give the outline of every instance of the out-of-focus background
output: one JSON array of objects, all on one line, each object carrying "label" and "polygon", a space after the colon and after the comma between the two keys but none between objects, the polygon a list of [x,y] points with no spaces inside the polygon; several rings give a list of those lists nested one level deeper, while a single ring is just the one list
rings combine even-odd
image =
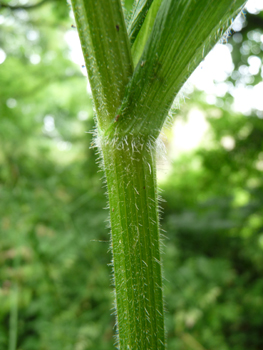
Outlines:
[{"label": "out-of-focus background", "polygon": [[[114,317],[111,313],[113,304],[109,244],[105,190],[94,152],[90,147],[92,136],[89,132],[94,128],[92,100],[81,57],[77,35],[69,4],[62,0],[37,1],[31,0],[1,0],[0,13],[0,296],[0,349],[19,350],[114,350]],[[165,233],[163,250],[164,286],[168,350],[263,350],[263,113],[263,0],[249,0],[247,14],[239,17],[233,28],[234,32],[224,45],[220,44],[200,65],[174,105],[170,125],[164,132],[163,141],[166,147],[166,161],[162,155],[158,161],[159,183],[164,201],[161,223]],[[126,1],[127,17],[132,4]]]}]

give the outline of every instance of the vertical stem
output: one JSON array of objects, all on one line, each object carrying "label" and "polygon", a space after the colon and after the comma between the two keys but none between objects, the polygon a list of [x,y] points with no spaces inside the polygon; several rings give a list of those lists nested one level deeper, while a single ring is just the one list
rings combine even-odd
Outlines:
[{"label": "vertical stem", "polygon": [[95,105],[96,109],[98,124],[100,128],[106,130],[114,119],[121,104],[124,96],[125,89],[133,72],[133,66],[129,41],[122,8],[120,0],[71,0],[73,10],[86,64]]},{"label": "vertical stem", "polygon": [[120,349],[145,350],[165,349],[162,286],[162,281],[160,257],[158,210],[155,158],[155,144],[127,137],[121,143],[107,140],[100,140],[102,149],[107,181],[111,221],[113,262],[116,297],[117,322],[119,337],[118,341]]}]

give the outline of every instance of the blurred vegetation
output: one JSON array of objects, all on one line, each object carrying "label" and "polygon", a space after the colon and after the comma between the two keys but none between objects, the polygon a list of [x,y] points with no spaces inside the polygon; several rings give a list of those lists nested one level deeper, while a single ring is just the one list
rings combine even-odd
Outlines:
[{"label": "blurred vegetation", "polygon": [[[0,8],[0,199],[0,349],[18,350],[85,350],[89,349],[106,350],[114,349],[114,317],[111,312],[113,305],[109,243],[108,215],[106,209],[105,188],[94,151],[90,146],[94,126],[92,101],[87,91],[87,82],[79,67],[72,62],[70,50],[65,41],[65,34],[75,31],[69,5],[64,1],[49,1],[33,9],[24,9],[30,3],[2,1],[4,5],[23,6],[19,9],[4,7]],[[242,29],[229,40],[233,48],[232,55],[235,69],[227,81],[229,91],[217,98],[215,105],[207,104],[204,92],[194,92],[180,113],[185,115],[195,106],[203,111],[210,126],[211,140],[208,147],[202,146],[189,153],[184,153],[173,162],[172,171],[162,185],[163,208],[162,227],[166,230],[163,251],[163,260],[165,281],[166,321],[168,349],[183,350],[263,350],[262,330],[263,326],[263,161],[263,111],[254,109],[244,115],[232,111],[233,100],[232,89],[241,85],[251,89],[262,81],[263,35],[263,13],[248,14]],[[262,60],[258,71],[248,69],[252,56]],[[229,148],[222,140],[226,137],[231,140]]]}]

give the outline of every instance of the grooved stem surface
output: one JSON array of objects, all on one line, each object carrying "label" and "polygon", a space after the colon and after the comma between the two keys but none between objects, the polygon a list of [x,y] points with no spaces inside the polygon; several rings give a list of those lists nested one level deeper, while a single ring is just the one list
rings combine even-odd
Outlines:
[{"label": "grooved stem surface", "polygon": [[132,140],[127,140],[116,147],[111,143],[102,144],[102,149],[107,180],[111,219],[113,264],[116,294],[116,306],[120,349],[145,350],[165,349],[162,286],[162,279],[160,259],[159,232],[155,160],[155,146],[149,143],[141,144]]}]

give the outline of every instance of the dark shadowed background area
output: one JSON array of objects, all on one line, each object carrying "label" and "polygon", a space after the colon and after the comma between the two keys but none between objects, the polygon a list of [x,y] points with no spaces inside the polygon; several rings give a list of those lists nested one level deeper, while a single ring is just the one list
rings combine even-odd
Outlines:
[{"label": "dark shadowed background area", "polygon": [[[113,296],[111,282],[108,218],[103,175],[98,166],[94,149],[90,148],[93,136],[89,133],[94,127],[92,102],[83,68],[72,61],[72,46],[68,46],[68,39],[76,29],[72,28],[73,20],[69,4],[62,0],[40,1],[39,6],[29,6],[39,2],[28,0],[1,0],[0,13],[0,265],[0,350],[89,350],[114,350],[114,335]],[[227,42],[232,55],[233,65],[223,82],[214,82],[215,86],[225,85],[209,95],[202,90],[188,88],[185,93],[188,98],[174,114],[175,119],[186,125],[192,117],[191,111],[198,110],[206,124],[206,142],[202,142],[186,151],[179,151],[173,147],[175,136],[168,130],[165,141],[168,152],[168,161],[160,178],[163,202],[162,227],[165,231],[163,242],[164,291],[166,308],[167,345],[169,350],[263,350],[263,344],[263,82],[263,12],[255,10],[251,9],[235,28],[236,32]],[[242,89],[244,98],[252,100],[257,95],[258,100],[242,113],[238,107],[242,101],[236,97]],[[127,17],[133,3],[126,1]]]}]

